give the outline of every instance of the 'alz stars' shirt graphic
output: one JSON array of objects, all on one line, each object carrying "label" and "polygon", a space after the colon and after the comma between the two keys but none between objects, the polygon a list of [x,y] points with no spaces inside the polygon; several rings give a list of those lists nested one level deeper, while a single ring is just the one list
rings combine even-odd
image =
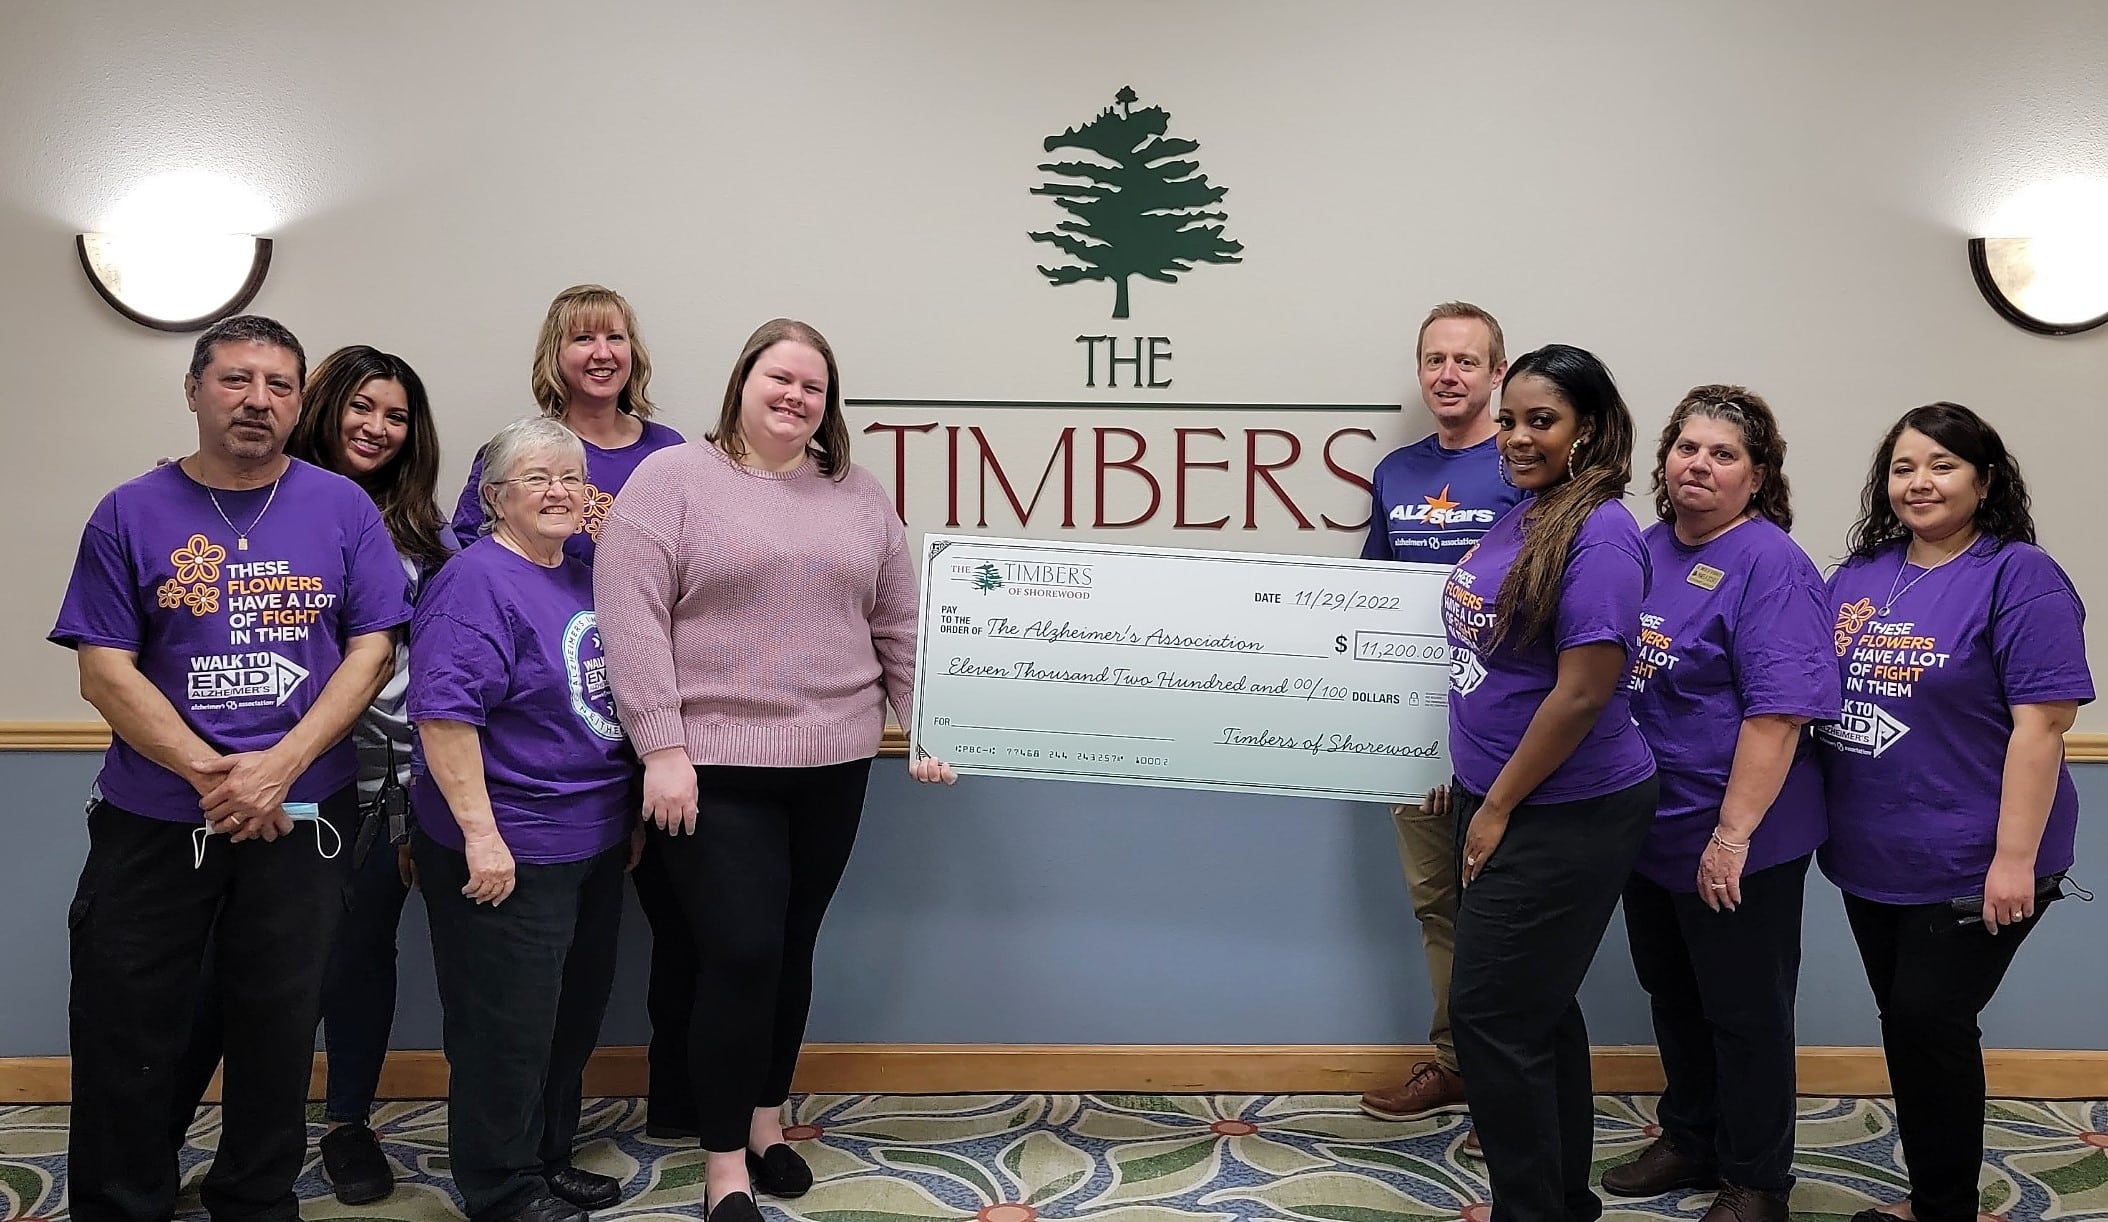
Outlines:
[{"label": "'alz stars' shirt graphic", "polygon": [[1434,436],[1395,450],[1377,466],[1372,476],[1372,516],[1362,556],[1367,559],[1454,565],[1490,526],[1525,495],[1501,480],[1494,440],[1460,450],[1443,450]]}]

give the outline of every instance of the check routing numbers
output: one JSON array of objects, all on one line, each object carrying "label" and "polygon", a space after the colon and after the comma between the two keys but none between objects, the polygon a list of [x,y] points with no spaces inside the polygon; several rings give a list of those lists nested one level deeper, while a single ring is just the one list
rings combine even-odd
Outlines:
[{"label": "check routing numbers", "polygon": [[1151,548],[935,536],[927,541],[922,584],[923,624],[912,736],[917,746],[968,772],[1384,800],[1414,797],[1446,778],[1445,745],[1449,652],[1439,624],[1440,566]]}]

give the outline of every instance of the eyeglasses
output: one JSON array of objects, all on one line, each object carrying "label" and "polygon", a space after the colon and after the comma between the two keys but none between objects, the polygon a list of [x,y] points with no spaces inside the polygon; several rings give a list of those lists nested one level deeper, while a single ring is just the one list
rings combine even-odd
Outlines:
[{"label": "eyeglasses", "polygon": [[563,491],[568,494],[582,493],[586,485],[585,478],[577,475],[566,475],[559,477],[552,477],[543,473],[532,473],[527,475],[510,479],[491,481],[495,484],[517,484],[531,494],[545,494],[552,484],[560,485]]}]

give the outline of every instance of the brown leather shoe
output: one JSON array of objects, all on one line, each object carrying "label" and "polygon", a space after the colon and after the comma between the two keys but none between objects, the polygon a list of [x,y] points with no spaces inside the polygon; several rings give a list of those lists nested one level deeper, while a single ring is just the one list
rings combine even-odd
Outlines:
[{"label": "brown leather shoe", "polygon": [[1634,1160],[1608,1169],[1603,1173],[1601,1184],[1605,1191],[1621,1197],[1648,1197],[1678,1189],[1711,1188],[1720,1184],[1717,1169],[1711,1161],[1692,1158],[1678,1152],[1664,1135],[1658,1138]]},{"label": "brown leather shoe", "polygon": [[1460,1075],[1434,1062],[1421,1062],[1415,1065],[1411,1077],[1399,1086],[1368,1091],[1360,1097],[1359,1106],[1363,1112],[1379,1119],[1402,1122],[1420,1119],[1434,1114],[1467,1110],[1464,1083]]},{"label": "brown leather shoe", "polygon": [[1460,1148],[1460,1152],[1463,1156],[1475,1159],[1483,1159],[1484,1155],[1474,1127],[1467,1132]]},{"label": "brown leather shoe", "polygon": [[1789,1214],[1786,1196],[1726,1183],[1700,1222],[1788,1222]]}]

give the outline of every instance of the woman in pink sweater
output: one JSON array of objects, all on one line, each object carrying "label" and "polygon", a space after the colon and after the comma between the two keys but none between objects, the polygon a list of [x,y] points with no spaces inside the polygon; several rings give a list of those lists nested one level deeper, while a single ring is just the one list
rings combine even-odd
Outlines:
[{"label": "woman in pink sweater", "polygon": [[[783,1113],[809,1009],[814,948],[822,918],[848,861],[888,703],[907,722],[914,676],[916,599],[904,527],[878,480],[851,462],[835,357],[825,339],[804,323],[777,318],[753,333],[731,373],[719,422],[706,439],[652,453],[631,474],[602,527],[595,570],[596,605],[616,708],[646,768],[644,806],[654,850],[662,854],[699,950],[691,1060],[711,1222],[759,1222],[754,1191],[794,1198],[810,1188],[811,1170],[783,1138]],[[925,758],[909,767],[916,780],[951,782],[951,768]]]}]

